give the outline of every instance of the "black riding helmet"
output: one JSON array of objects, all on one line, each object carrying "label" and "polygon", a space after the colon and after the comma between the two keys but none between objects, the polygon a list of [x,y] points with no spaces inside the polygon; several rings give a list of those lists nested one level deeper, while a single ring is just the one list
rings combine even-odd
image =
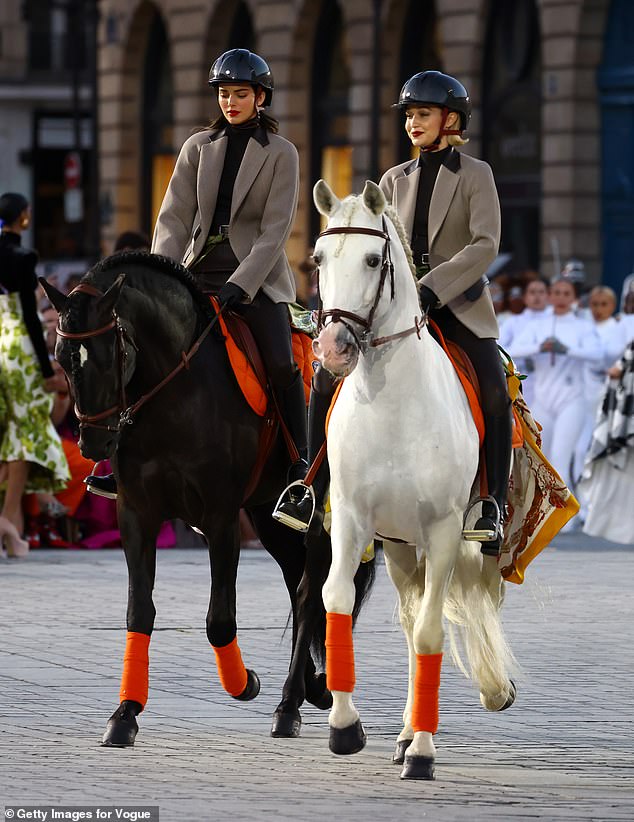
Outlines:
[{"label": "black riding helmet", "polygon": [[426,71],[415,74],[402,87],[398,102],[392,106],[402,109],[414,104],[423,105],[431,105],[447,109],[459,113],[461,130],[467,130],[471,115],[471,102],[466,88],[457,80],[453,77],[437,71]]},{"label": "black riding helmet", "polygon": [[243,82],[255,86],[261,86],[265,92],[264,106],[269,106],[272,100],[274,85],[273,77],[269,67],[265,60],[258,55],[246,49],[233,49],[224,53],[216,59],[211,68],[209,76],[209,85],[216,87],[223,84],[230,84]]}]

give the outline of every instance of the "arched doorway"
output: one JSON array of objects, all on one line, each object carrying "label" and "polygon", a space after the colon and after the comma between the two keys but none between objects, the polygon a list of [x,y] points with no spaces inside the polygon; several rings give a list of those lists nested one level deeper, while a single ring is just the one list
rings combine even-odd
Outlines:
[{"label": "arched doorway", "polygon": [[[352,149],[349,136],[349,93],[351,81],[342,15],[336,0],[324,0],[314,39],[311,93],[311,134],[312,138],[310,188],[320,178],[325,179],[338,196],[345,196],[351,191],[352,171]],[[320,219],[317,210],[310,208],[310,235],[314,236],[320,231]]]},{"label": "arched doorway", "polygon": [[516,267],[538,268],[540,253],[541,149],[541,67],[539,17],[535,0],[491,0],[484,53],[482,112],[483,157],[492,165],[500,198],[502,214],[502,234],[500,250],[512,253]]},{"label": "arched doorway", "polygon": [[598,79],[601,102],[601,144],[603,281],[620,292],[624,278],[634,270],[634,152],[631,148],[634,144],[634,4],[629,0],[612,0],[610,7],[604,42],[603,61],[598,73]]},{"label": "arched doorway", "polygon": [[142,80],[142,128],[141,185],[142,197],[141,218],[144,231],[151,235],[175,162],[173,139],[173,98],[172,75],[169,44],[161,15],[156,12],[152,18],[148,36]]}]

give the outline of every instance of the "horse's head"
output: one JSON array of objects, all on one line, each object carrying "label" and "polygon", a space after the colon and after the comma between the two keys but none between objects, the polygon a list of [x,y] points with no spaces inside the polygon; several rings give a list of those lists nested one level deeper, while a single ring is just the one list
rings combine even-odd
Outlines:
[{"label": "horse's head", "polygon": [[130,324],[118,314],[117,309],[126,275],[121,272],[106,290],[102,291],[84,279],[67,297],[44,280],[40,280],[49,298],[59,313],[58,336],[55,352],[56,358],[66,373],[76,405],[76,412],[80,421],[80,447],[83,455],[96,461],[108,458],[114,453],[121,433],[122,413],[126,408],[126,387],[135,370],[137,349]]},{"label": "horse's head", "polygon": [[[320,334],[313,344],[313,351],[324,367],[337,376],[346,376],[356,367],[360,353],[365,353],[375,331],[382,323],[394,297],[394,263],[407,266],[404,250],[390,217],[386,217],[387,202],[380,188],[371,181],[367,182],[361,195],[339,200],[325,181],[321,180],[314,186],[313,195],[315,204],[320,213],[328,217],[327,229],[320,234],[315,246],[314,257],[319,269]],[[411,289],[414,281],[409,275]]]}]

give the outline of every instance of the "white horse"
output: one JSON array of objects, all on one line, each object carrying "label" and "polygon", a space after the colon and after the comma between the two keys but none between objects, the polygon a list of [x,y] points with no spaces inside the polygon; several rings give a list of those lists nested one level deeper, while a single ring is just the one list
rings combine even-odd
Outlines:
[{"label": "white horse", "polygon": [[461,669],[479,685],[481,703],[489,710],[503,710],[513,703],[516,689],[509,677],[514,661],[503,634],[499,616],[504,586],[495,558],[481,555],[480,544],[462,539],[463,520],[478,467],[478,435],[463,389],[449,360],[422,322],[409,248],[398,216],[375,183],[367,182],[362,195],[339,200],[324,181],[317,182],[313,194],[317,209],[328,218],[328,226],[316,242],[314,256],[319,268],[322,331],[314,344],[315,353],[330,372],[346,377],[331,415],[328,432],[328,457],[331,471],[332,565],[322,593],[327,613],[327,679],[334,698],[329,718],[331,751],[352,754],[365,746],[365,734],[352,699],[354,672],[351,619],[355,591],[353,579],[365,548],[376,535],[383,539],[386,568],[398,592],[400,620],[409,646],[409,692],[393,761],[404,764],[400,778],[433,779],[435,750],[432,738],[438,723],[438,695],[444,638],[443,613],[459,627],[470,671],[465,669],[452,636],[452,652]]}]

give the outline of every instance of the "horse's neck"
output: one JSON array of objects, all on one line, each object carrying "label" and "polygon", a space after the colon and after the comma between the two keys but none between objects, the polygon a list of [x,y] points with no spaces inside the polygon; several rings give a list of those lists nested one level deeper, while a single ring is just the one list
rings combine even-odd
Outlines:
[{"label": "horse's neck", "polygon": [[196,311],[188,298],[170,304],[149,294],[138,291],[131,294],[128,318],[132,326],[136,344],[138,348],[135,375],[136,381],[153,383],[161,379],[177,365],[181,357],[181,352],[187,352],[191,344],[197,321]]}]

